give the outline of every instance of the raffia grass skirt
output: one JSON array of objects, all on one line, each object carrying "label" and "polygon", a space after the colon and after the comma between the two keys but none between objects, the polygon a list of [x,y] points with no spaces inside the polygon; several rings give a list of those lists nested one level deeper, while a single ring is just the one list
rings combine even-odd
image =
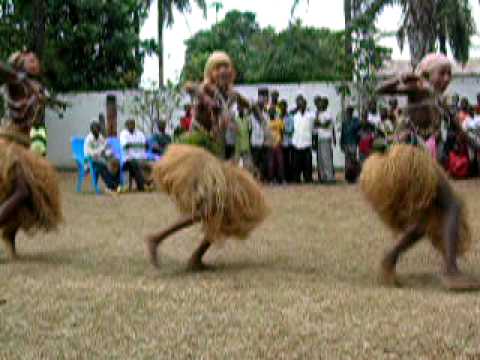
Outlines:
[{"label": "raffia grass skirt", "polygon": [[[438,197],[440,185],[445,184],[450,187],[447,177],[443,170],[432,158],[430,154],[421,148],[409,145],[397,144],[383,154],[373,154],[365,161],[360,178],[360,187],[367,200],[386,225],[396,233],[401,233],[409,227],[424,221],[427,225],[427,233],[434,247],[442,253],[445,253],[443,238],[443,234],[445,211],[439,204]],[[460,237],[457,250],[459,255],[465,254],[471,246],[471,235],[464,203],[454,190],[450,189],[461,205],[460,216]]]},{"label": "raffia grass skirt", "polygon": [[1,227],[5,230],[12,229],[18,227],[30,234],[38,230],[48,231],[55,230],[63,219],[61,208],[61,199],[58,178],[55,170],[48,161],[23,146],[11,141],[0,139],[0,203],[4,201],[13,193],[16,181],[17,169],[22,173],[26,181],[30,194],[29,198],[6,224]]},{"label": "raffia grass skirt", "polygon": [[202,148],[195,146],[174,144],[170,146],[163,158],[154,165],[153,178],[159,189],[169,195],[173,200],[182,214],[196,216],[200,216],[203,229],[209,241],[214,242],[229,237],[244,239],[265,219],[269,212],[261,187],[248,172],[232,164],[220,160]]}]

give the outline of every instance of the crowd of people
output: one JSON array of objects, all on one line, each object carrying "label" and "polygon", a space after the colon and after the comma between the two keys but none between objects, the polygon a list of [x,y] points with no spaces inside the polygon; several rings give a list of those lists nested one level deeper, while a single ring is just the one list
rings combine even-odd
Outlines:
[{"label": "crowd of people", "polygon": [[[270,92],[268,88],[259,88],[257,100],[249,110],[239,104],[233,121],[229,121],[225,129],[223,155],[225,159],[237,162],[242,166],[254,171],[259,178],[266,182],[278,184],[293,183],[310,183],[315,179],[323,183],[335,183],[335,171],[333,161],[333,148],[336,144],[335,123],[334,118],[328,110],[329,102],[327,98],[319,96],[315,96],[314,103],[315,109],[310,111],[306,98],[302,95],[297,96],[294,108],[289,110],[289,105],[286,100],[280,100],[280,95],[278,91],[274,90]],[[185,106],[185,115],[181,120],[176,134],[187,133],[192,130],[192,106]],[[313,163],[317,164],[317,175],[314,176]]]},{"label": "crowd of people", "polygon": [[[375,100],[371,101],[359,117],[356,104],[347,103],[343,121],[337,121],[330,111],[328,97],[315,96],[312,110],[303,95],[298,95],[294,107],[289,109],[289,105],[286,100],[280,100],[279,91],[260,87],[255,105],[248,110],[239,106],[235,119],[229,122],[225,131],[223,156],[228,160],[232,160],[254,171],[262,181],[276,184],[317,182],[330,185],[337,181],[333,159],[333,151],[338,139],[341,150],[345,156],[345,179],[350,182],[355,182],[360,172],[363,163],[373,151],[380,150],[389,143],[400,140],[406,119],[405,111],[400,107],[397,97],[391,97],[387,104],[378,104]],[[453,178],[463,178],[480,175],[480,157],[473,143],[480,142],[480,93],[476,105],[472,106],[467,99],[455,95],[450,98],[450,119],[455,119],[456,124],[451,124],[447,121],[442,125],[442,129],[435,137],[434,153],[438,160]],[[186,105],[184,115],[176,132],[177,136],[192,130],[192,106]],[[460,127],[464,132],[456,131]]]},{"label": "crowd of people", "polygon": [[94,170],[104,182],[109,192],[118,191],[122,190],[121,183],[121,175],[122,171],[127,173],[130,179],[134,180],[138,191],[145,191],[146,187],[150,186],[151,180],[149,175],[151,167],[151,162],[154,161],[164,154],[166,148],[171,142],[171,137],[165,132],[165,123],[160,121],[156,122],[156,128],[150,138],[147,138],[143,132],[137,128],[134,119],[128,119],[125,123],[125,129],[121,131],[119,138],[122,154],[122,164],[105,137],[105,130],[100,122],[95,119],[90,123],[90,133],[85,137],[84,150],[86,162],[92,166]]}]

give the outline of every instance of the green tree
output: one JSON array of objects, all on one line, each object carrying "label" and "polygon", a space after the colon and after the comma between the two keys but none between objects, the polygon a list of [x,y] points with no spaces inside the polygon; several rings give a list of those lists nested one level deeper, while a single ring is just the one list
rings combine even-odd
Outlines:
[{"label": "green tree", "polygon": [[260,28],[254,13],[248,12],[231,11],[227,13],[224,19],[210,29],[199,32],[186,41],[187,48],[185,65],[182,72],[182,80],[201,80],[203,76],[203,68],[210,53],[216,50],[224,50],[232,56],[237,72],[237,83],[275,82],[282,83],[305,81],[341,80],[349,77],[350,56],[346,56],[345,39],[345,32],[337,32],[329,30],[303,26],[299,21],[290,24],[288,28],[278,33],[272,28]]},{"label": "green tree", "polygon": [[[148,8],[143,0],[112,0],[108,1],[88,0],[77,1],[61,0],[0,0],[0,58],[5,59],[12,52],[26,47],[35,51],[41,56],[44,66],[47,83],[57,91],[101,90],[138,87],[143,69],[143,59],[146,53],[156,51],[156,44],[153,40],[141,41],[139,37],[140,24],[145,20],[148,14]],[[44,9],[40,16],[37,9]]]}]

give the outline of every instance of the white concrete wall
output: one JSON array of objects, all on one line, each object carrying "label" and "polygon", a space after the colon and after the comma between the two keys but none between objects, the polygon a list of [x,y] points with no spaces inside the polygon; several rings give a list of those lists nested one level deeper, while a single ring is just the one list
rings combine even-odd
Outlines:
[{"label": "white concrete wall", "polygon": [[[117,98],[117,107],[123,107],[126,101],[140,92],[136,91],[127,91],[123,92],[111,91],[112,92],[69,94],[58,97],[71,104],[61,118],[54,112],[47,110],[46,117],[46,124],[48,132],[48,158],[55,166],[62,167],[74,167],[74,162],[72,157],[70,141],[72,136],[86,136],[89,131],[89,125],[93,118],[98,119],[99,113],[103,113],[106,117],[106,98],[108,94],[114,94]],[[117,120],[119,132],[123,127],[123,124],[131,114],[127,112],[123,112],[119,109],[117,113]]]},{"label": "white concrete wall", "polygon": [[[46,119],[48,130],[48,156],[54,165],[62,167],[70,167],[74,165],[71,155],[70,140],[72,136],[84,136],[88,133],[90,121],[94,118],[98,118],[98,113],[106,113],[106,94],[113,94],[117,96],[118,114],[117,118],[119,131],[121,130],[126,119],[132,115],[128,113],[128,104],[134,96],[139,94],[139,91],[110,91],[112,92],[71,94],[60,97],[73,105],[67,109],[62,120],[51,111],[47,111]],[[256,99],[258,87],[267,87],[271,89],[277,89],[280,93],[280,98],[288,101],[290,107],[294,107],[296,95],[303,94],[307,99],[309,108],[314,109],[313,98],[317,95],[329,97],[330,105],[329,111],[335,116],[339,114],[341,109],[340,98],[336,91],[336,85],[332,83],[307,83],[303,84],[284,84],[280,85],[270,84],[242,85],[236,88],[248,99]],[[469,98],[471,102],[476,102],[476,95],[480,90],[480,77],[459,77],[454,79],[448,91],[458,93]],[[341,151],[337,148],[334,152],[334,162],[337,167],[343,167],[344,161]],[[175,117],[179,117],[181,113],[180,108]],[[337,131],[341,124],[337,123]]]}]

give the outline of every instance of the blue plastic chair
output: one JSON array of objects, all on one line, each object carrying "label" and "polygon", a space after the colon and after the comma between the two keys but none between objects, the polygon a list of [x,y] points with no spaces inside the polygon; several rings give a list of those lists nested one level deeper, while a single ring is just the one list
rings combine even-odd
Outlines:
[{"label": "blue plastic chair", "polygon": [[[84,138],[78,137],[72,137],[71,142],[73,157],[76,162],[78,174],[77,183],[77,192],[82,192],[83,183],[87,174],[84,164],[85,164],[84,145]],[[100,194],[101,192],[98,182],[98,175],[95,171],[92,162],[88,160],[91,177],[92,185],[94,189],[96,194]]]},{"label": "blue plastic chair", "polygon": [[146,159],[149,161],[155,162],[159,160],[160,160],[161,156],[153,152],[153,147],[154,143],[152,139],[149,139],[147,142],[147,146]]}]

